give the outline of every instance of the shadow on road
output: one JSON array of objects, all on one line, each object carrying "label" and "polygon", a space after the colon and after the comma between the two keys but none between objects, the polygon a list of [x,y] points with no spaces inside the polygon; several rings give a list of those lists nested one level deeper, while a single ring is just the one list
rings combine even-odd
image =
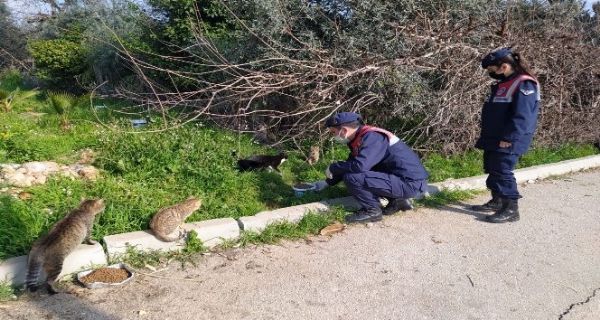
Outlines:
[{"label": "shadow on road", "polygon": [[108,314],[94,307],[90,302],[83,299],[76,294],[62,293],[52,295],[42,294],[29,295],[25,294],[20,297],[20,303],[26,304],[32,311],[27,315],[23,315],[23,306],[17,307],[22,310],[17,313],[21,316],[12,315],[10,305],[0,310],[0,319],[33,319],[41,317],[46,319],[85,320],[115,320],[120,318],[116,316]]},{"label": "shadow on road", "polygon": [[476,220],[484,222],[486,217],[493,213],[485,214],[480,212],[476,212],[469,209],[468,208],[473,205],[461,202],[457,202],[451,204],[442,206],[437,209],[439,209],[456,213],[465,214],[473,216]]}]

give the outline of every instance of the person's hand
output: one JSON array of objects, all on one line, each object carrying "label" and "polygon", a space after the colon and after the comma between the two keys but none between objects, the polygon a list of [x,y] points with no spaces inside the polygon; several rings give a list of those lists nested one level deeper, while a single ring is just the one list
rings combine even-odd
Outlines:
[{"label": "person's hand", "polygon": [[328,179],[332,179],[333,177],[333,176],[329,168],[329,165],[325,171],[325,175]]},{"label": "person's hand", "polygon": [[329,186],[327,182],[324,180],[319,180],[321,181],[314,182],[313,185],[315,187],[315,191],[321,191]]},{"label": "person's hand", "polygon": [[512,144],[509,142],[504,141],[500,141],[499,146],[501,148],[507,148],[511,147]]}]

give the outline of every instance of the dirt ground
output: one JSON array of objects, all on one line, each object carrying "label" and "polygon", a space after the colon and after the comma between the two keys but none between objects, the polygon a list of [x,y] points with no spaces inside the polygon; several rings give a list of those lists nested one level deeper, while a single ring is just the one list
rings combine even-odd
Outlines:
[{"label": "dirt ground", "polygon": [[[600,171],[593,171],[522,186],[521,222],[497,225],[480,222],[481,215],[464,210],[462,203],[438,209],[421,209],[387,218],[370,226],[357,225],[331,237],[316,236],[306,240],[284,242],[279,245],[249,247],[198,257],[197,266],[189,266],[182,270],[174,263],[155,272],[138,273],[131,282],[121,287],[91,290],[83,289],[77,294],[61,294],[0,304],[0,319],[350,319],[600,319]],[[486,201],[487,196],[481,196],[470,203]]]}]

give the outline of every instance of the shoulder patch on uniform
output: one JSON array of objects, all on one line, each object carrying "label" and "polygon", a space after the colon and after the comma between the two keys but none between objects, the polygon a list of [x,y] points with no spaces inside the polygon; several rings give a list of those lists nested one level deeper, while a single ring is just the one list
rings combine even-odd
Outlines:
[{"label": "shoulder patch on uniform", "polygon": [[532,94],[535,93],[535,90],[529,89],[520,89],[520,92],[524,94],[523,95],[527,96]]}]

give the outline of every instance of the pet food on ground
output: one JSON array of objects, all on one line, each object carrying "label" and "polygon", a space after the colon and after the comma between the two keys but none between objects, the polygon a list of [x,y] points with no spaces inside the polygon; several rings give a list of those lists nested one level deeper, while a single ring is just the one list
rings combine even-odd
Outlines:
[{"label": "pet food on ground", "polygon": [[132,275],[126,270],[121,268],[101,268],[93,271],[79,280],[87,284],[96,282],[111,283],[118,283],[122,282]]}]

